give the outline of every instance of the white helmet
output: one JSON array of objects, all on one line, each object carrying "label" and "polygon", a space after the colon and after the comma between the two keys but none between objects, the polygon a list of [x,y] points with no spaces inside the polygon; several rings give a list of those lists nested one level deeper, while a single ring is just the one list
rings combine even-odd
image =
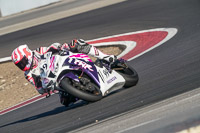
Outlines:
[{"label": "white helmet", "polygon": [[32,60],[33,53],[28,47],[26,44],[24,45],[22,45],[17,48],[13,51],[11,56],[12,60],[15,64],[15,65],[21,69],[21,70],[25,71],[30,70],[32,62],[33,58]]}]

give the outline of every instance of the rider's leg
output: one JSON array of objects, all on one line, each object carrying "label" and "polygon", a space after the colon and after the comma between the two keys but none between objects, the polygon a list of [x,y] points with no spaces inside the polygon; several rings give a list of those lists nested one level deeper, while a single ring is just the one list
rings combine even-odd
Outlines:
[{"label": "rider's leg", "polygon": [[69,46],[71,51],[73,52],[77,52],[87,54],[97,58],[105,60],[112,63],[113,62],[116,60],[116,56],[112,55],[109,55],[105,54],[99,50],[95,47],[91,45],[90,45],[87,43],[82,39],[74,39],[76,40],[72,40],[72,42],[67,46]]},{"label": "rider's leg", "polygon": [[90,50],[88,54],[99,59],[102,59],[107,61],[111,63],[115,61],[117,60],[115,59],[117,59],[115,55],[109,55],[105,54],[95,47],[90,45],[91,46]]}]

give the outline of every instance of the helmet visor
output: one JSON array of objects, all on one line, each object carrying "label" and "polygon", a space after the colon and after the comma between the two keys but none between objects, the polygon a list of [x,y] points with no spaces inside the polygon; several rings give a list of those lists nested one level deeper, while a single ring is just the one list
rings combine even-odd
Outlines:
[{"label": "helmet visor", "polygon": [[24,69],[28,63],[28,60],[26,56],[25,56],[16,64],[18,68],[19,67],[21,70],[25,70]]}]

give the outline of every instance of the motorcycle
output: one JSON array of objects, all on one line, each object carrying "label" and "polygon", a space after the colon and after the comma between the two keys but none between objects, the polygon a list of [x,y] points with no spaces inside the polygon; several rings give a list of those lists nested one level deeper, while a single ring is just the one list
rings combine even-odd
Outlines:
[{"label": "motorcycle", "polygon": [[68,93],[77,98],[90,102],[94,102],[99,100],[114,91],[121,89],[122,87],[126,88],[131,87],[136,85],[139,79],[136,71],[129,65],[127,63],[124,59],[119,59],[112,64],[106,61],[98,59],[94,62],[89,58],[89,56],[82,53],[73,53],[69,51],[63,51],[58,54],[53,56],[51,52],[48,52],[41,57],[40,70],[40,74],[43,88],[47,88],[54,92],[55,90],[59,91],[63,91]]}]

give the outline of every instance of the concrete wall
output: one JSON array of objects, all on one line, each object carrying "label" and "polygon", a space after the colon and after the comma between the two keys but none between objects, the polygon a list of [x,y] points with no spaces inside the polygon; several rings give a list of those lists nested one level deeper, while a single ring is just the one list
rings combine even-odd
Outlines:
[{"label": "concrete wall", "polygon": [[6,16],[17,13],[27,10],[35,8],[46,5],[48,5],[48,4],[60,1],[62,0],[0,0],[0,15],[2,16]]}]

